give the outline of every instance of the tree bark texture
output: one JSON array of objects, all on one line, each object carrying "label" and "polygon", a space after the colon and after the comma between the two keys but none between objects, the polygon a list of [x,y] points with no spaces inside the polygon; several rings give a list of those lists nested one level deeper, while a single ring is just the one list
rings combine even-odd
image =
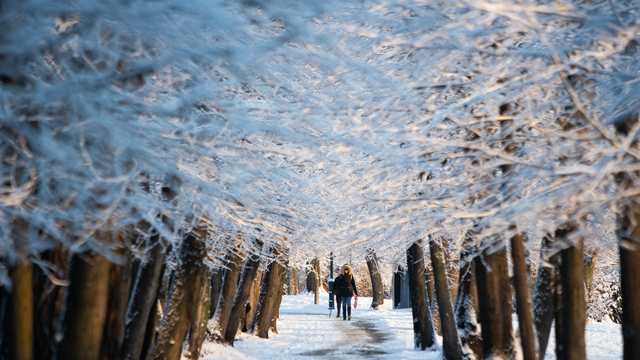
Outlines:
[{"label": "tree bark texture", "polygon": [[63,337],[58,347],[57,354],[57,359],[74,360],[95,360],[99,358],[105,322],[107,315],[107,307],[109,287],[109,273],[110,263],[106,258],[92,251],[74,255],[71,264],[62,328]]},{"label": "tree bark texture", "polygon": [[550,255],[553,234],[548,234],[542,239],[541,252],[541,260],[537,273],[532,302],[533,310],[533,321],[537,338],[538,347],[537,352],[539,360],[544,360],[552,324],[554,319],[555,311],[554,303],[555,289],[555,274],[558,260],[556,255]]},{"label": "tree bark texture", "polygon": [[5,337],[9,342],[10,359],[19,360],[32,360],[34,357],[34,304],[33,281],[33,265],[29,259],[24,259],[21,263],[9,270],[9,276],[12,283],[12,287],[8,294],[8,306],[6,310],[10,325],[8,332]]},{"label": "tree bark texture", "polygon": [[250,289],[249,300],[250,310],[247,312],[245,312],[245,317],[242,321],[246,328],[244,331],[250,331],[250,326],[253,321],[254,316],[257,305],[260,292],[263,274],[261,270],[258,270]]},{"label": "tree bark texture", "polygon": [[273,311],[272,316],[270,327],[270,331],[278,335],[277,326],[277,320],[279,317],[279,310],[281,303],[284,291],[284,286],[286,274],[286,268],[288,265],[288,260],[285,260],[285,269],[282,274],[281,277],[279,289]]},{"label": "tree bark texture", "polygon": [[60,245],[55,248],[44,252],[40,256],[40,260],[46,262],[46,266],[40,266],[34,267],[35,282],[34,299],[35,305],[34,316],[36,320],[34,326],[34,332],[35,334],[34,343],[38,345],[34,347],[34,359],[39,360],[45,360],[52,359],[56,345],[56,337],[60,324],[60,320],[63,308],[70,262],[71,257],[68,251],[63,249]]},{"label": "tree bark texture", "polygon": [[511,239],[511,244],[512,260],[514,276],[514,284],[516,296],[516,306],[519,322],[523,360],[536,360],[535,336],[534,332],[531,306],[529,300],[529,288],[528,271],[525,258],[524,241],[521,234],[516,234]]},{"label": "tree bark texture", "polygon": [[216,307],[216,312],[209,326],[209,330],[213,341],[220,343],[224,342],[224,338],[232,309],[234,299],[238,286],[239,274],[241,270],[242,259],[237,249],[230,252],[227,256],[226,268],[224,272],[222,288],[218,300],[218,304]]},{"label": "tree bark texture", "polygon": [[479,311],[483,344],[482,359],[501,358],[511,360],[515,359],[514,339],[512,333],[511,310],[510,284],[506,249],[503,245],[499,250],[486,249],[475,261]]},{"label": "tree bark texture", "polygon": [[287,288],[288,290],[288,295],[297,295],[298,293],[298,285],[297,270],[294,268],[290,268],[289,271]]},{"label": "tree bark texture", "polygon": [[[558,265],[555,270],[555,293],[554,297],[555,317],[555,351],[557,359],[561,359],[559,357],[562,352],[562,347],[564,343],[563,338],[563,325],[562,292],[562,281],[561,283],[562,275],[560,265],[562,261],[559,253],[558,255]],[[557,237],[557,230],[556,235]]]},{"label": "tree bark texture", "polygon": [[376,309],[381,305],[384,305],[384,291],[382,281],[382,277],[380,273],[379,267],[379,263],[374,249],[368,249],[366,256],[366,261],[370,276],[371,280],[373,297],[371,305],[371,308]]},{"label": "tree bark texture", "polygon": [[623,355],[623,360],[640,359],[640,203],[633,201],[622,210],[621,215],[618,220],[618,228],[620,259],[621,281],[622,311]]},{"label": "tree bark texture", "polygon": [[585,286],[586,290],[587,302],[589,302],[593,288],[593,278],[596,267],[598,251],[594,249],[585,252],[584,263],[584,276]]},{"label": "tree bark texture", "polygon": [[435,346],[435,333],[431,317],[431,313],[428,308],[426,286],[424,256],[423,252],[422,241],[420,240],[411,245],[407,251],[407,270],[409,278],[409,285],[411,296],[411,301],[413,318],[414,336],[414,347],[423,350]]},{"label": "tree bark texture", "polygon": [[440,318],[443,340],[443,358],[447,360],[458,360],[462,359],[462,350],[459,336],[458,334],[451,296],[449,289],[449,284],[444,251],[440,244],[434,238],[430,243],[430,253],[436,290],[437,300],[440,311]]},{"label": "tree bark texture", "polygon": [[319,294],[321,273],[320,268],[320,263],[319,259],[315,258],[314,261],[314,292],[314,304],[319,304]]},{"label": "tree bark texture", "polygon": [[[102,360],[118,359],[125,335],[127,304],[129,297],[129,291],[131,279],[131,254],[128,248],[123,247],[118,250],[118,254],[122,256],[122,264],[110,263],[109,268],[109,292],[107,306],[107,316],[104,327],[100,358]],[[118,236],[126,236],[126,234],[119,233]],[[123,240],[118,242],[123,245]]]},{"label": "tree bark texture", "polygon": [[121,349],[121,359],[126,360],[137,360],[141,358],[143,346],[149,322],[149,318],[155,316],[156,307],[164,272],[165,251],[163,247],[159,242],[159,238],[157,236],[151,240],[151,249],[145,260],[140,264],[138,274],[137,274],[127,309],[125,335]]},{"label": "tree bark texture", "polygon": [[[160,297],[161,291],[160,289],[162,285],[160,284],[158,291],[157,297],[154,303],[151,308],[148,318],[145,332],[144,333],[144,339],[141,350],[140,355],[140,359],[146,359],[148,356],[151,349],[157,338],[157,330],[162,319],[163,315],[163,308]],[[164,273],[167,264],[164,264],[161,273]],[[167,297],[166,296],[161,298],[163,299]]]},{"label": "tree bark texture", "polygon": [[[557,360],[586,360],[585,328],[586,320],[585,287],[584,289],[584,263],[583,240],[579,239],[578,241],[573,241],[569,247],[561,251],[561,262],[560,266],[562,289],[561,301],[562,313],[562,322],[561,327],[562,335],[560,351],[557,355]],[[565,229],[561,229],[556,232],[556,239],[561,240],[566,240],[574,230],[573,225],[567,225]]]},{"label": "tree bark texture", "polygon": [[246,304],[249,298],[250,292],[260,265],[260,257],[258,254],[254,254],[246,261],[238,289],[235,295],[227,327],[224,336],[224,341],[228,344],[233,345],[237,331],[241,321],[245,314]]},{"label": "tree bark texture", "polygon": [[179,263],[175,272],[174,280],[170,290],[169,296],[158,331],[157,339],[150,352],[147,360],[174,359],[179,359],[184,341],[195,311],[199,288],[204,271],[203,260],[206,254],[205,243],[199,239],[204,239],[203,234],[197,237],[192,234],[188,234],[180,247],[178,259]]},{"label": "tree bark texture", "polygon": [[468,258],[468,253],[464,252],[460,259],[459,288],[456,297],[455,305],[456,323],[458,332],[462,334],[460,339],[462,346],[468,348],[467,352],[471,351],[475,356],[475,358],[481,358],[482,352],[482,344],[478,331],[476,310],[477,312],[477,290],[475,282],[475,269],[474,260]]},{"label": "tree bark texture", "polygon": [[189,333],[186,343],[184,358],[192,360],[199,360],[201,351],[206,335],[207,329],[207,325],[209,318],[209,314],[211,298],[211,277],[209,269],[205,268],[200,279],[199,293],[198,296],[195,313],[190,326]]},{"label": "tree bark texture", "polygon": [[224,269],[220,268],[216,268],[211,271],[211,292],[210,299],[211,297],[210,310],[209,314],[210,320],[214,316],[217,309],[218,300],[222,289],[223,277],[224,273]]},{"label": "tree bark texture", "polygon": [[272,261],[264,272],[262,278],[260,292],[255,311],[253,320],[250,326],[251,332],[257,336],[263,338],[268,338],[268,334],[275,305],[280,287],[279,283],[283,272],[287,269],[277,261],[282,258],[283,253],[282,249],[274,248],[273,250],[276,260]]}]

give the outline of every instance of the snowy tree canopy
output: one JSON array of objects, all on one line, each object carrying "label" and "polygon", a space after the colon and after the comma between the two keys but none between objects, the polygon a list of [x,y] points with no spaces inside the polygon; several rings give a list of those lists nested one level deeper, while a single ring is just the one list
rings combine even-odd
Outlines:
[{"label": "snowy tree canopy", "polygon": [[[349,247],[376,248],[391,260],[416,239],[438,236],[459,247],[469,229],[477,232],[476,244],[517,230],[539,235],[567,222],[595,223],[611,218],[605,214],[638,193],[638,68],[638,5],[630,1],[324,1],[148,1],[50,2],[33,0],[4,2],[0,8],[0,52],[0,152],[3,160],[0,200],[0,256],[18,259],[61,243],[74,250],[92,248],[108,254],[117,244],[93,238],[94,231],[135,226],[143,232],[149,225],[171,242],[178,232],[204,221],[210,225],[211,241],[219,255],[234,245],[220,236],[241,232],[244,240],[256,237],[291,248],[293,262]],[[618,181],[621,172],[629,175],[624,183]]]}]

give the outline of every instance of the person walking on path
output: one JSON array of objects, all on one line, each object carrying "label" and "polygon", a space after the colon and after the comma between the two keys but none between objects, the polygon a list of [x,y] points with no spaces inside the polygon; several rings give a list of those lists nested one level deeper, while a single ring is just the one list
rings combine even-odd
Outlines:
[{"label": "person walking on path", "polygon": [[[335,280],[339,284],[338,287],[337,293],[340,294],[342,302],[343,320],[351,320],[351,300],[353,296],[357,297],[358,296],[354,278],[352,274],[352,269],[347,263],[342,267],[340,276]],[[334,282],[334,288],[336,285]]]},{"label": "person walking on path", "polygon": [[340,311],[342,304],[342,300],[340,290],[340,269],[336,267],[336,274],[339,274],[338,275],[334,280],[334,285],[333,290],[335,297],[337,305],[337,316],[335,317],[339,318],[340,316]]}]

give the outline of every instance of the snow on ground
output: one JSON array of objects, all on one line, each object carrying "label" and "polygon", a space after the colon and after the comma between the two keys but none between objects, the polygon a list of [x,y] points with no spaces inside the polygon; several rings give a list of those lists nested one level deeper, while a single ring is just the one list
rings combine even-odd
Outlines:
[{"label": "snow on ground", "polygon": [[[242,333],[236,340],[234,348],[212,343],[204,343],[201,359],[207,360],[260,359],[359,359],[363,358],[382,359],[440,359],[441,338],[438,338],[438,350],[422,352],[413,349],[413,333],[411,309],[392,310],[391,300],[385,300],[385,308],[378,310],[370,310],[371,298],[359,298],[357,309],[353,309],[351,322],[335,317],[335,310],[329,318],[327,292],[320,295],[320,304],[313,305],[313,294],[304,294],[293,296],[284,296],[281,304],[280,315],[277,325],[279,334],[269,333],[269,340]],[[622,343],[619,325],[610,323],[596,323],[587,326],[587,351],[589,360],[622,360]],[[553,330],[545,360],[555,360],[554,347]]]},{"label": "snow on ground", "polygon": [[[595,322],[586,326],[587,360],[622,360],[622,340],[621,325],[610,322],[595,323]],[[552,328],[549,342],[546,353],[545,360],[556,360],[555,351],[555,328]]]}]

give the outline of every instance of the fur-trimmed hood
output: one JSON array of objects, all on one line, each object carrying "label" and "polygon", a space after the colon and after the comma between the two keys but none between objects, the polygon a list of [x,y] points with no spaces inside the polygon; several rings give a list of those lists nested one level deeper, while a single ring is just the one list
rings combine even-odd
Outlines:
[{"label": "fur-trimmed hood", "polygon": [[349,270],[349,274],[353,275],[353,271],[351,267],[347,264],[344,264],[341,269],[340,274],[343,275],[345,274],[345,270],[347,269]]}]

